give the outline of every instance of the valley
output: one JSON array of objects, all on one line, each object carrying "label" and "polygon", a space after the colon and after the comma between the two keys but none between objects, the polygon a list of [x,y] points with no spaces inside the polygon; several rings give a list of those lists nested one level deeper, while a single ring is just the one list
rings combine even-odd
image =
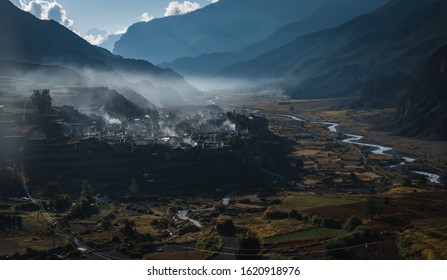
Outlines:
[{"label": "valley", "polygon": [[[119,9],[120,18],[108,14],[104,9],[117,9],[117,1],[109,1],[100,14],[110,15],[97,22],[85,15],[86,7],[81,2],[0,0],[0,260],[394,260],[447,260],[447,20],[447,2],[439,0],[281,0],[201,0],[193,3],[189,1],[147,1],[146,5],[158,8],[158,15],[130,4]],[[128,23],[116,31],[118,19]],[[102,23],[115,30],[100,30]],[[124,19],[124,9],[132,18]]]},{"label": "valley", "polygon": [[[444,142],[426,141],[396,136],[377,129],[374,119],[389,112],[383,110],[339,109],[351,99],[294,100],[275,94],[224,94],[215,98],[217,105],[227,112],[225,117],[234,124],[231,141],[229,132],[222,131],[228,140],[219,140],[214,148],[210,142],[192,145],[167,143],[181,141],[182,137],[162,143],[146,142],[127,136],[132,145],[109,148],[102,143],[107,138],[91,135],[75,144],[70,140],[28,140],[22,156],[9,154],[1,173],[9,174],[12,197],[4,193],[1,201],[2,215],[20,216],[21,227],[12,227],[2,234],[3,241],[0,250],[1,258],[150,259],[327,259],[361,258],[367,259],[443,258],[444,247],[431,245],[443,239],[434,233],[443,231],[442,222],[445,216],[445,173],[447,146]],[[66,214],[55,210],[54,199],[45,194],[45,182],[56,181],[62,185],[70,200],[76,202],[77,193],[84,184],[87,179],[94,189],[97,211],[84,217],[70,218],[71,209]],[[24,99],[5,94],[0,100],[3,105],[2,125],[10,114],[22,115]],[[383,154],[371,152],[371,147],[348,143],[344,134],[363,135],[362,143],[390,146],[394,149]],[[438,183],[432,182],[415,170],[443,175]],[[247,130],[245,136],[236,134],[244,121]],[[348,225],[353,216],[360,221],[351,229]],[[411,234],[421,236],[419,240],[401,238]],[[416,160],[399,166],[403,157]],[[20,167],[20,157],[24,157],[24,168]],[[252,240],[246,249],[243,241]],[[28,110],[29,120],[34,113]],[[5,135],[5,141],[14,135]],[[58,152],[64,157],[55,157]]]}]

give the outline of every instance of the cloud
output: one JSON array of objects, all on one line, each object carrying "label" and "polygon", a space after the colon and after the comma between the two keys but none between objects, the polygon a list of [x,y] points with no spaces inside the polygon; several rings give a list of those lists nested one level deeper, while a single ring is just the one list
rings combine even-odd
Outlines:
[{"label": "cloud", "polygon": [[146,12],[142,14],[139,19],[144,22],[148,22],[154,19],[154,17],[147,12]]},{"label": "cloud", "polygon": [[208,0],[208,2],[213,3],[211,4],[219,2],[219,0]]},{"label": "cloud", "polygon": [[185,2],[181,3],[177,1],[171,1],[165,10],[165,16],[181,15],[184,14],[194,11],[201,8],[200,4],[198,3],[187,1],[183,1]]},{"label": "cloud", "polygon": [[73,26],[74,21],[68,18],[67,13],[63,6],[55,1],[53,2],[46,1],[40,0],[36,0],[28,1],[20,0],[15,2],[16,5],[23,10],[29,12],[37,17],[41,19],[48,20],[54,20],[67,27]]},{"label": "cloud", "polygon": [[114,35],[120,35],[126,33],[128,29],[128,27],[126,27],[122,29],[115,32]]},{"label": "cloud", "polygon": [[93,45],[99,45],[104,42],[107,38],[108,37],[104,37],[101,35],[96,35],[88,34],[82,37],[88,42]]},{"label": "cloud", "polygon": [[87,31],[85,36],[82,36],[83,38],[91,44],[94,45],[99,45],[105,41],[107,40],[108,35],[106,31],[104,30],[100,30],[96,28],[94,28]]}]

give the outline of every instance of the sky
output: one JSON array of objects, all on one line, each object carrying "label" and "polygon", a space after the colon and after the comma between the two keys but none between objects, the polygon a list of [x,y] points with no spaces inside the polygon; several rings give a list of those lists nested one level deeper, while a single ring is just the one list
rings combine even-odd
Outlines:
[{"label": "sky", "polygon": [[43,19],[53,19],[76,32],[91,43],[98,44],[102,42],[108,35],[122,33],[132,24],[141,21],[148,21],[154,18],[158,18],[186,13],[201,8],[219,0],[191,0],[187,1],[181,0],[177,1],[167,0],[9,0],[20,8],[33,14],[37,17]]}]

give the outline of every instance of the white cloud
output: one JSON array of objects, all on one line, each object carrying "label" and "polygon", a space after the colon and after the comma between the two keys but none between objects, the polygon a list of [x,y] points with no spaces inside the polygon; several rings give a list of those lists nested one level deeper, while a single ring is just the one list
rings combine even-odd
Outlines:
[{"label": "white cloud", "polygon": [[30,1],[20,0],[17,2],[16,0],[15,3],[23,10],[29,12],[37,17],[41,19],[48,20],[54,20],[67,27],[73,26],[74,21],[68,18],[67,13],[63,6],[55,1],[51,2],[42,0],[34,0]]},{"label": "white cloud", "polygon": [[104,42],[107,38],[107,37],[108,36],[104,37],[101,35],[95,35],[89,34],[82,37],[88,42],[93,45],[99,45]]},{"label": "white cloud", "polygon": [[211,4],[219,2],[219,0],[208,0],[208,2],[213,3]]},{"label": "white cloud", "polygon": [[147,12],[146,12],[142,14],[139,19],[144,22],[148,22],[154,19],[154,17]]},{"label": "white cloud", "polygon": [[83,38],[91,44],[94,45],[98,45],[102,43],[106,40],[107,40],[108,35],[106,31],[104,30],[100,30],[96,28],[94,28],[87,31],[85,36],[82,36]]},{"label": "white cloud", "polygon": [[122,29],[115,32],[114,35],[120,35],[126,33],[128,29],[128,27],[126,27]]},{"label": "white cloud", "polygon": [[184,14],[194,11],[200,8],[201,8],[200,4],[198,3],[187,1],[183,1],[185,2],[181,3],[177,1],[171,1],[165,10],[165,16],[181,15]]}]

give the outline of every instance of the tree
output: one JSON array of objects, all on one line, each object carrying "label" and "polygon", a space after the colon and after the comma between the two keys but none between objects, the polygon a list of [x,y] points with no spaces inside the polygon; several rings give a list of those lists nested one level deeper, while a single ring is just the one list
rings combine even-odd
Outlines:
[{"label": "tree", "polygon": [[289,212],[289,217],[290,219],[303,220],[303,217],[302,213],[299,212],[295,209],[294,209]]},{"label": "tree", "polygon": [[133,236],[138,233],[134,227],[135,223],[130,221],[126,220],[122,229],[121,230],[123,233],[124,234],[128,236]]},{"label": "tree", "polygon": [[225,236],[234,236],[236,231],[236,229],[233,221],[229,219],[225,219],[217,222],[216,229],[218,233],[219,234]]},{"label": "tree", "polygon": [[350,232],[351,232],[357,228],[359,226],[363,224],[362,220],[358,217],[357,216],[353,216],[349,218],[344,225],[344,229]]},{"label": "tree", "polygon": [[80,200],[81,200],[85,199],[88,203],[92,203],[95,201],[94,198],[92,186],[88,180],[83,180],[82,183],[81,187]]},{"label": "tree", "polygon": [[369,219],[373,219],[374,217],[379,216],[384,212],[384,205],[374,197],[372,195],[368,197],[364,207],[365,213],[368,217]]},{"label": "tree", "polygon": [[259,259],[258,253],[260,252],[261,248],[261,244],[259,238],[256,236],[249,236],[242,239],[239,244],[239,251],[237,255],[237,259],[244,260],[250,260]]},{"label": "tree", "polygon": [[43,191],[43,195],[50,198],[54,198],[58,196],[62,193],[62,187],[59,183],[55,182],[50,182],[46,184]]},{"label": "tree", "polygon": [[60,195],[51,200],[51,205],[55,210],[56,212],[61,213],[65,212],[71,205],[71,197],[66,194],[62,194],[64,195]]},{"label": "tree", "polygon": [[32,96],[31,95],[31,99],[40,116],[43,116],[50,112],[52,107],[52,99],[50,95],[50,90],[48,89],[45,89],[41,90],[34,90],[34,92]]},{"label": "tree", "polygon": [[135,179],[132,179],[131,183],[129,187],[130,194],[133,196],[139,193],[139,188],[137,184]]}]

